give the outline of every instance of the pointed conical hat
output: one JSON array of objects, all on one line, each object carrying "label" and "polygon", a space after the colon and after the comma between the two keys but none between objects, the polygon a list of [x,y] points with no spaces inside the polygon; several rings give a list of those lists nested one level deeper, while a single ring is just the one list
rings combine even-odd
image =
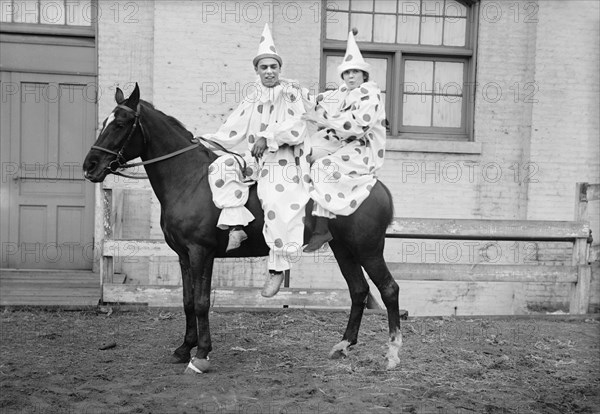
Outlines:
[{"label": "pointed conical hat", "polygon": [[353,31],[350,31],[348,36],[346,52],[342,63],[338,67],[338,73],[341,77],[344,71],[351,69],[356,69],[364,71],[370,74],[371,70],[371,65],[365,62],[355,40]]},{"label": "pointed conical hat", "polygon": [[260,41],[257,54],[253,61],[253,65],[256,67],[259,61],[264,58],[272,58],[278,61],[281,67],[282,65],[282,59],[278,54],[274,44],[270,30],[268,24],[265,24],[262,35]]}]

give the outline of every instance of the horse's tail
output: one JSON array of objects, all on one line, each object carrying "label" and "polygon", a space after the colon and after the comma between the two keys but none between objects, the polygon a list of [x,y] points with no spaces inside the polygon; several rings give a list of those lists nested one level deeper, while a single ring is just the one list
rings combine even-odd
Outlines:
[{"label": "horse's tail", "polygon": [[387,186],[382,182],[378,180],[382,187],[385,191],[388,197],[389,203],[389,210],[388,208],[389,215],[387,218],[387,222],[386,220],[387,225],[390,225],[394,218],[394,207],[393,198],[391,193]]}]

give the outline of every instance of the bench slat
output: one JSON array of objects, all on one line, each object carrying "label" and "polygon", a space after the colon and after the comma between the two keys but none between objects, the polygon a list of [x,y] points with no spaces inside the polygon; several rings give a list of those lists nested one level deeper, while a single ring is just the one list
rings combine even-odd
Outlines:
[{"label": "bench slat", "polygon": [[388,263],[388,267],[393,276],[397,280],[456,281],[491,282],[534,282],[557,283],[572,283],[577,282],[577,266],[514,265],[506,265],[484,264],[473,265],[467,264],[392,263]]},{"label": "bench slat", "polygon": [[[314,289],[282,288],[278,294],[271,298],[265,298],[261,296],[261,289],[257,288],[220,288],[211,290],[211,307],[261,307],[268,308],[288,306],[306,308],[328,308],[349,309],[351,302],[350,297],[347,289]],[[104,284],[103,289],[103,300],[107,302],[138,303],[146,303],[150,306],[182,306],[183,291],[181,286],[134,285]]]},{"label": "bench slat", "polygon": [[509,220],[448,219],[408,218],[395,218],[389,227],[386,236],[392,238],[439,239],[494,240],[527,241],[572,241],[576,239],[587,238],[591,229],[588,222],[525,220],[521,221]]}]

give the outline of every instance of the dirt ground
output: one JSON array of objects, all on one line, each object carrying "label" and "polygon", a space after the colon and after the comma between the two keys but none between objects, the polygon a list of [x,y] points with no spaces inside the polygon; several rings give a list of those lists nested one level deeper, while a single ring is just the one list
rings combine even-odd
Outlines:
[{"label": "dirt ground", "polygon": [[[181,342],[184,329],[183,311],[149,309],[105,309],[76,311],[4,308],[0,314],[0,413],[289,413],[593,413],[600,407],[600,324],[596,319],[558,320],[545,318],[535,319],[452,318],[434,319],[417,318],[403,321],[404,344],[399,368],[385,371],[387,331],[386,315],[368,312],[364,317],[358,344],[353,347],[349,357],[341,360],[328,360],[329,349],[340,340],[347,321],[347,313],[285,309],[267,312],[211,311],[211,327],[213,346],[211,372],[195,376],[183,375],[184,365],[166,364],[166,358]],[[114,342],[116,346],[102,351],[99,347]]]}]

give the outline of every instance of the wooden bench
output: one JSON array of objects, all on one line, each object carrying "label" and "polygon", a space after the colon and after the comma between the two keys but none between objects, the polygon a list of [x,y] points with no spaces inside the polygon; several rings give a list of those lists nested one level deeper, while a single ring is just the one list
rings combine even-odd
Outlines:
[{"label": "wooden bench", "polygon": [[591,276],[591,267],[587,262],[590,231],[589,222],[547,221],[530,220],[526,221],[502,220],[440,219],[395,219],[389,228],[387,238],[443,240],[525,241],[530,242],[572,242],[572,265],[564,266],[525,264],[503,264],[499,265],[486,263],[460,264],[446,263],[387,263],[396,280],[500,282],[524,282],[573,283],[570,301],[570,313],[577,314],[586,313],[589,302],[589,292]]}]

